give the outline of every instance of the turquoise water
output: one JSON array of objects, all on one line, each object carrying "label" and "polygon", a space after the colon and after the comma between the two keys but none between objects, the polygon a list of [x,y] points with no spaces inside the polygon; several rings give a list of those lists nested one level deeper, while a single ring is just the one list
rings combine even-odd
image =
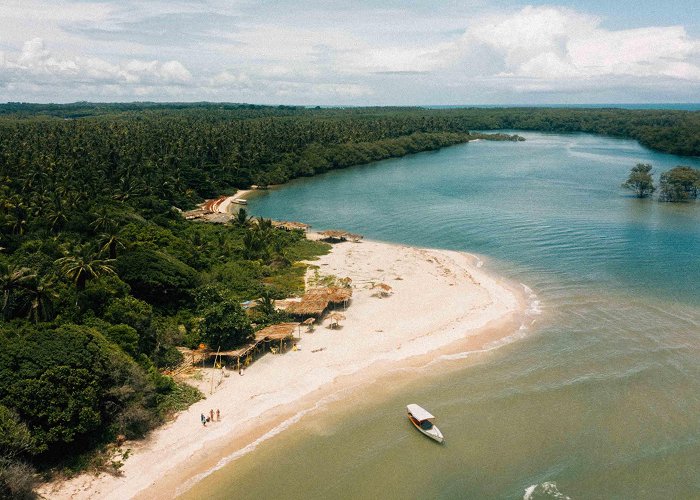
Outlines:
[{"label": "turquoise water", "polygon": [[[634,142],[580,134],[567,135],[524,132],[526,143],[478,142],[300,180],[251,200],[248,208],[254,215],[312,223],[315,229],[343,228],[373,239],[474,252],[485,256],[489,269],[526,284],[536,292],[545,314],[526,337],[487,354],[469,356],[415,384],[379,383],[341,403],[332,404],[209,477],[189,493],[193,497],[296,498],[524,498],[566,498],[700,498],[700,203],[676,205],[634,199],[618,187],[636,162],[652,162],[657,173],[680,164],[700,167],[700,160],[651,152]],[[406,402],[421,402],[437,415],[447,443],[440,448],[410,429],[403,415]]]}]

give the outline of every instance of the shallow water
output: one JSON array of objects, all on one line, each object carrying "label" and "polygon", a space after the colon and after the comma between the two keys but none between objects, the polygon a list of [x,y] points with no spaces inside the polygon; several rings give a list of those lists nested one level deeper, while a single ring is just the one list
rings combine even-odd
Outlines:
[{"label": "shallow water", "polygon": [[[196,485],[187,496],[197,498],[524,498],[700,498],[700,203],[677,205],[634,199],[618,188],[636,162],[652,162],[657,173],[680,164],[700,167],[700,159],[681,158],[646,150],[635,142],[580,134],[567,135],[520,132],[526,143],[478,142],[300,180],[250,200],[249,209],[254,215],[312,223],[314,229],[343,228],[373,239],[474,252],[485,256],[487,268],[532,287],[545,313],[525,337],[493,351],[447,362],[417,383],[376,384],[342,402],[327,405]],[[405,403],[418,402],[433,412],[446,439],[445,446],[436,445],[413,430],[404,416]]]}]

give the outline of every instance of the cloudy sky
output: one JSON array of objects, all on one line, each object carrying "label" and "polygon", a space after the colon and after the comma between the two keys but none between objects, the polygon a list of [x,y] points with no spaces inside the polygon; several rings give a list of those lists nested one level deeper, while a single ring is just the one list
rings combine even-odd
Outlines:
[{"label": "cloudy sky", "polygon": [[419,104],[468,104],[700,102],[700,11],[695,0],[654,1],[644,0],[574,0],[521,2],[514,0],[357,0],[281,0],[277,1],[201,0],[0,0],[0,101],[56,102],[89,101],[218,101],[281,104]]}]

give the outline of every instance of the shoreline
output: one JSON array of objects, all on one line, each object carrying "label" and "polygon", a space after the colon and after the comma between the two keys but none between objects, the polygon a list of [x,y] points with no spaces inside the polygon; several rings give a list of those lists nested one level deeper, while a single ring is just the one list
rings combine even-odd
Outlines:
[{"label": "shoreline", "polygon": [[230,213],[229,209],[230,205],[238,200],[242,199],[249,194],[255,190],[249,189],[247,190],[239,190],[233,195],[228,197],[221,202],[216,208],[215,212],[220,213],[226,214]]},{"label": "shoreline", "polygon": [[[169,498],[183,493],[221,467],[292,425],[302,417],[336,401],[374,381],[430,367],[436,363],[450,365],[474,353],[497,348],[521,336],[532,318],[528,317],[528,291],[481,270],[479,258],[466,253],[418,248],[371,241],[347,242],[335,245],[329,254],[312,263],[322,274],[353,278],[354,295],[340,329],[327,329],[328,318],[311,333],[302,332],[298,350],[281,355],[266,355],[251,365],[241,378],[232,370],[213,394],[182,412],[172,421],[157,429],[145,440],[126,444],[132,451],[119,476],[84,474],[59,484],[49,483],[40,489],[43,495],[53,498]],[[211,409],[222,408],[222,421],[202,427],[198,415]],[[370,285],[377,282],[391,283],[392,295],[380,299]]]}]

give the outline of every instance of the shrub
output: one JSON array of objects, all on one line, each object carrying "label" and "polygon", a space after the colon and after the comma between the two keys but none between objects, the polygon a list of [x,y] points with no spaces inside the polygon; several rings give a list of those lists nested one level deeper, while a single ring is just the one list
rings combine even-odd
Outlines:
[{"label": "shrub", "polygon": [[676,202],[692,200],[696,199],[700,190],[700,170],[685,166],[678,166],[660,175],[660,193],[659,197],[660,201]]},{"label": "shrub", "polygon": [[133,295],[149,302],[166,308],[175,306],[179,303],[189,298],[189,290],[197,286],[199,279],[198,274],[194,269],[175,258],[162,252],[144,249],[140,249],[121,256],[117,261],[117,269],[119,276],[131,286]]},{"label": "shrub", "polygon": [[0,458],[0,498],[5,498],[17,500],[32,500],[38,498],[33,489],[37,483],[33,468],[25,463],[12,461],[4,458]]},{"label": "shrub", "polygon": [[110,340],[121,347],[125,352],[134,357],[138,353],[139,339],[139,334],[134,328],[125,324],[120,324],[118,325],[113,325],[104,331],[105,336]]},{"label": "shrub", "polygon": [[138,334],[138,348],[139,352],[151,353],[155,346],[155,332],[152,326],[153,309],[148,303],[130,296],[112,301],[105,312],[104,318],[111,323],[117,325],[127,325],[134,329]]},{"label": "shrub", "polygon": [[128,439],[133,439],[142,438],[157,422],[152,412],[140,405],[132,405],[124,410],[119,416],[118,421],[118,427],[119,433],[124,435]]},{"label": "shrub", "polygon": [[213,350],[219,347],[226,349],[242,344],[252,336],[253,331],[248,318],[242,308],[238,303],[231,300],[224,300],[209,305],[202,310],[204,318],[200,325],[201,331],[201,337]]}]

